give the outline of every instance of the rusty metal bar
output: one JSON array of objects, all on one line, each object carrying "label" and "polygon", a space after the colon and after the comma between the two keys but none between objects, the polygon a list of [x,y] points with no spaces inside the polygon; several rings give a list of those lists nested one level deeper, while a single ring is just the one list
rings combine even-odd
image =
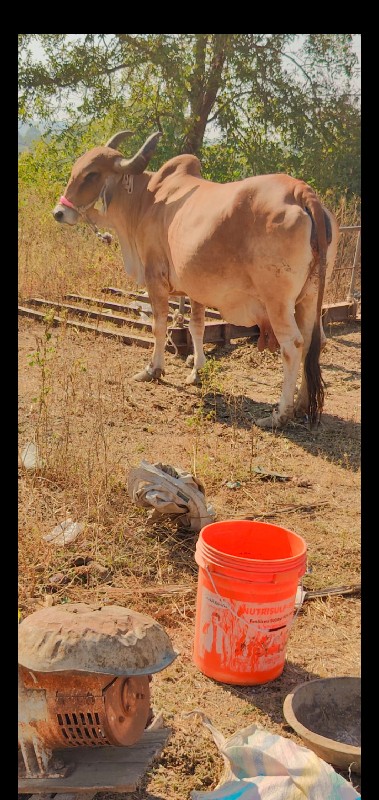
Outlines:
[{"label": "rusty metal bar", "polygon": [[347,297],[349,301],[353,296],[355,281],[356,271],[359,258],[361,249],[361,232],[360,229],[358,234],[355,252],[351,278]]},{"label": "rusty metal bar", "polygon": [[185,301],[186,299],[183,295],[179,300],[179,312],[183,315],[184,315],[185,309]]},{"label": "rusty metal bar", "polygon": [[[353,267],[340,267],[333,270],[333,273],[347,270],[351,270],[351,277],[346,299],[347,303],[349,303],[354,300],[353,295],[356,275],[356,271],[361,249],[361,225],[355,225],[351,226],[340,226],[340,232],[358,232],[356,247],[354,256]],[[355,318],[357,310],[357,304],[355,303],[353,318]]]}]

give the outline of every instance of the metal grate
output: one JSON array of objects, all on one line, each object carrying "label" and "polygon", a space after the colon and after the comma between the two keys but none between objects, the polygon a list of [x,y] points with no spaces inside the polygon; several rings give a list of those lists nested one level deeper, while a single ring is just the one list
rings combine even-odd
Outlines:
[{"label": "metal grate", "polygon": [[98,712],[88,712],[57,713],[56,717],[63,740],[66,746],[81,746],[85,745],[90,746],[111,745],[111,743],[107,738],[100,720]]}]

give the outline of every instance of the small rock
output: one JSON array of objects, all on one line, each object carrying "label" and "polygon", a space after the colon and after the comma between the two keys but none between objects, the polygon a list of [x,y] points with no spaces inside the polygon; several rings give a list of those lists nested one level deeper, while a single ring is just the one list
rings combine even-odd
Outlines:
[{"label": "small rock", "polygon": [[67,584],[71,581],[64,573],[60,572],[61,573],[57,573],[49,578],[48,583],[45,587],[45,591],[50,592],[55,592],[58,588]]},{"label": "small rock", "polygon": [[82,531],[84,527],[83,523],[78,523],[69,518],[56,526],[51,533],[42,537],[46,542],[58,545],[63,545],[68,544],[74,541]]},{"label": "small rock", "polygon": [[110,580],[112,576],[112,572],[109,568],[94,561],[90,561],[92,562],[88,565],[89,572],[93,574],[101,580],[105,581]]},{"label": "small rock", "polygon": [[85,565],[79,565],[74,568],[75,575],[84,582],[91,583],[98,581],[108,582],[112,577],[112,571],[106,567],[90,559],[90,561]]},{"label": "small rock", "polygon": [[25,469],[40,469],[44,466],[44,462],[40,457],[37,445],[33,442],[29,442],[24,448],[21,454],[21,462]]},{"label": "small rock", "polygon": [[226,487],[232,489],[237,489],[241,487],[241,482],[239,481],[227,481],[225,484]]},{"label": "small rock", "polygon": [[71,566],[79,567],[88,565],[93,559],[91,555],[89,554],[84,554],[80,556],[78,556],[71,562]]}]

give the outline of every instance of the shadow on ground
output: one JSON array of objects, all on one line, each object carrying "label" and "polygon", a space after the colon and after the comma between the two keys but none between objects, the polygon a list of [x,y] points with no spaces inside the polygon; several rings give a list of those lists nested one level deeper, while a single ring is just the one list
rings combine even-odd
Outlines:
[{"label": "shadow on ground", "polygon": [[[311,429],[307,421],[301,419],[288,423],[284,429],[272,431],[273,435],[285,437],[314,456],[320,456],[347,469],[359,471],[361,463],[361,423],[324,413],[318,426]],[[269,416],[273,409],[273,405],[263,402],[257,402],[245,395],[237,394],[214,390],[206,391],[205,386],[196,399],[191,387],[191,395],[194,400],[194,412],[201,413],[204,418],[213,419],[219,423],[235,428],[250,430],[259,418]],[[356,342],[351,342],[344,337],[359,327],[359,323],[330,325],[330,330],[326,330],[327,338],[336,343],[350,347],[360,347]],[[360,379],[360,372],[340,365],[326,365],[322,368],[326,379],[329,373],[338,373],[344,382],[356,381]],[[227,364],[228,358],[240,345],[239,341],[221,347],[217,345],[208,355],[213,359]],[[179,387],[162,378],[162,383],[184,394],[189,394],[188,387]]]},{"label": "shadow on ground", "polygon": [[[361,465],[361,424],[352,420],[347,420],[331,414],[323,413],[320,424],[311,429],[307,421],[301,419],[289,422],[284,429],[272,429],[272,435],[284,437],[301,447],[312,455],[323,457],[330,461],[348,469],[359,470]],[[250,431],[258,419],[270,415],[274,406],[267,403],[255,401],[245,395],[230,394],[226,392],[210,391],[198,396],[198,400],[187,388],[178,386],[166,380],[160,380],[164,385],[190,397],[194,398],[193,413],[199,412],[205,418],[216,421],[234,429],[238,428]],[[352,371],[347,380],[355,380],[359,377]]]},{"label": "shadow on ground", "polygon": [[[285,428],[278,430],[272,429],[272,435],[283,437],[300,446],[312,455],[325,457],[329,461],[355,471],[360,468],[361,450],[361,424],[351,420],[346,420],[330,414],[323,414],[320,424],[312,429],[306,421],[296,421],[288,423]],[[201,399],[204,415],[210,415],[218,422],[232,427],[250,430],[260,417],[268,416],[272,411],[272,405],[265,403],[258,403],[243,395],[228,395],[224,393],[209,392]]]},{"label": "shadow on ground", "polygon": [[294,733],[291,727],[286,725],[283,713],[283,705],[286,695],[290,692],[298,685],[304,682],[321,677],[314,673],[304,669],[297,664],[290,661],[286,661],[282,674],[274,680],[265,683],[248,686],[241,686],[218,683],[224,690],[251,703],[252,706],[257,708],[272,719],[273,723],[283,725],[290,732]]}]

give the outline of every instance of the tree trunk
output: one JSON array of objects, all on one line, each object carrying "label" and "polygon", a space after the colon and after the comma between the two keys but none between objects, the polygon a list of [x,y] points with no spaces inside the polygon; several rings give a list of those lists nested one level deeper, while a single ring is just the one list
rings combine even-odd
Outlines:
[{"label": "tree trunk", "polygon": [[[190,78],[191,86],[189,95],[190,105],[190,111],[189,128],[180,151],[197,155],[202,145],[208,119],[215,103],[218,91],[221,85],[222,74],[227,52],[230,34],[197,34],[194,50],[195,63],[194,69]],[[211,48],[212,56],[208,69],[206,63],[207,48]]]}]

